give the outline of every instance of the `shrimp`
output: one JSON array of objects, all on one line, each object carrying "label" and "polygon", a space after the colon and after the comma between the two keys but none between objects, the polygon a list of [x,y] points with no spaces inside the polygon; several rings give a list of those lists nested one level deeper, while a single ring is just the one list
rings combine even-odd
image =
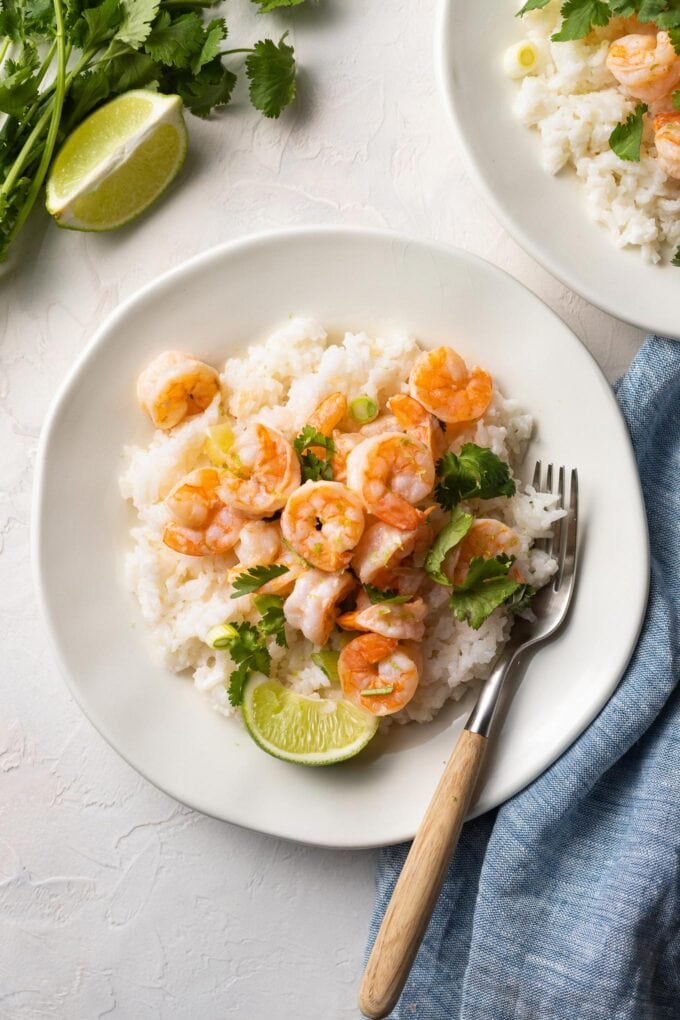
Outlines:
[{"label": "shrimp", "polygon": [[[375,715],[382,716],[400,711],[414,697],[419,681],[418,668],[409,650],[394,639],[371,633],[356,637],[346,645],[339,656],[338,670],[344,697],[353,704]],[[381,694],[370,694],[371,691],[385,691]]]},{"label": "shrimp", "polygon": [[247,519],[223,504],[218,494],[219,474],[214,468],[201,468],[192,472],[173,488],[166,498],[165,504],[173,518],[164,528],[162,539],[167,546],[185,555],[198,556],[223,554],[233,548]]},{"label": "shrimp", "polygon": [[[477,518],[454,552],[451,564],[447,568],[455,586],[464,582],[472,559],[478,557],[489,559],[502,554],[517,557],[521,551],[521,543],[517,533],[496,519],[490,518]],[[511,571],[515,577],[519,574],[513,564]]]},{"label": "shrimp", "polygon": [[350,573],[345,571],[331,574],[317,569],[304,571],[297,579],[293,590],[284,603],[284,615],[289,624],[302,632],[305,637],[317,646],[323,646],[328,640],[338,614],[337,604],[352,590],[356,582]]},{"label": "shrimp", "polygon": [[423,518],[423,514],[413,506],[429,495],[434,485],[435,474],[433,457],[429,449],[420,441],[398,432],[388,432],[366,440],[352,450],[347,459],[347,471],[348,485],[360,495],[367,511],[385,522],[403,530],[414,530]]},{"label": "shrimp", "polygon": [[337,427],[347,411],[347,398],[340,392],[334,392],[322,400],[308,419],[308,424],[325,436],[331,436],[333,431]]},{"label": "shrimp", "polygon": [[391,603],[387,602],[371,604],[367,596],[358,598],[355,610],[338,616],[337,624],[345,629],[372,632],[389,638],[418,641],[422,640],[425,630],[425,618],[427,614],[427,607],[422,597],[417,597],[405,603]]},{"label": "shrimp", "polygon": [[186,417],[203,412],[210,404],[220,389],[219,375],[216,370],[187,354],[177,351],[166,351],[155,358],[140,374],[137,385],[137,397],[142,410],[148,414],[156,428],[168,430],[177,425]]},{"label": "shrimp", "polygon": [[219,494],[225,503],[240,512],[252,517],[268,516],[282,508],[290,495],[300,484],[300,465],[292,445],[279,431],[258,422],[248,427],[235,441],[227,453],[227,465],[222,477]]},{"label": "shrimp", "polygon": [[412,397],[439,420],[449,423],[467,422],[480,418],[489,406],[493,391],[492,377],[478,366],[469,371],[463,359],[450,347],[442,346],[430,351],[423,352],[417,359],[410,373],[409,386]]},{"label": "shrimp", "polygon": [[345,483],[347,479],[347,459],[352,449],[363,441],[364,437],[358,433],[343,433],[336,430],[333,433],[334,450],[331,458],[331,462],[334,480],[340,482]]},{"label": "shrimp", "polygon": [[632,34],[624,36],[611,43],[606,60],[607,67],[628,95],[647,103],[654,103],[669,94],[680,81],[680,58],[676,52],[668,32],[660,31],[656,35]]},{"label": "shrimp", "polygon": [[397,394],[388,400],[387,406],[394,415],[399,425],[410,435],[419,440],[431,450],[434,460],[438,460],[447,448],[447,441],[445,433],[438,420],[426,410],[418,401],[406,394]]},{"label": "shrimp", "polygon": [[680,112],[659,114],[653,121],[658,163],[663,171],[670,177],[680,180]]},{"label": "shrimp", "polygon": [[416,543],[417,529],[406,531],[381,521],[377,521],[367,527],[355,549],[351,562],[352,568],[362,583],[380,582],[381,578],[412,553]]},{"label": "shrimp", "polygon": [[235,551],[241,564],[248,566],[259,565],[270,565],[276,561],[281,547],[281,536],[278,522],[274,521],[269,522],[250,520],[241,530]]},{"label": "shrimp", "polygon": [[294,551],[304,558],[311,565],[325,571],[334,572],[347,566],[364,530],[364,513],[360,500],[350,489],[338,482],[322,481],[308,481],[291,495],[286,504],[281,519],[282,534]]}]

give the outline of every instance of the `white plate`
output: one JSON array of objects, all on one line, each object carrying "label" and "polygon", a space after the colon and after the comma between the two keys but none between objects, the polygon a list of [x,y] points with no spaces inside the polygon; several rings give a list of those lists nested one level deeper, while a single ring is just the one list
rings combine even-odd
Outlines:
[{"label": "white plate", "polygon": [[504,227],[526,251],[564,284],[613,316],[660,335],[680,337],[680,269],[669,264],[653,266],[644,263],[637,249],[617,249],[605,228],[589,219],[580,182],[568,171],[554,178],[541,167],[538,133],[525,128],[512,113],[512,105],[519,85],[504,74],[501,60],[504,49],[524,36],[521,21],[512,15],[523,3],[509,0],[440,0],[436,41],[436,60],[440,85],[469,174]]},{"label": "white plate", "polygon": [[254,237],[218,248],[179,267],[123,304],[100,330],[64,384],[45,425],[38,458],[34,514],[34,560],[47,623],[73,695],[99,731],[130,764],[167,793],[203,812],[268,833],[320,845],[358,847],[393,843],[412,837],[470,705],[452,705],[431,724],[398,727],[354,762],[330,769],[305,769],[270,758],[253,744],[239,722],[217,715],[187,680],[155,667],[148,653],[144,624],[120,577],[131,517],[116,487],[125,443],[150,439],[150,428],[137,407],[134,384],[141,366],[163,348],[182,347],[217,365],[246,344],[261,341],[291,313],[311,313],[333,330],[404,326],[427,345],[449,343],[490,370],[503,390],[533,410],[540,427],[531,454],[578,467],[582,483],[584,535],[581,575],[572,620],[561,636],[534,656],[497,741],[476,813],[498,804],[530,782],[574,740],[610,696],[631,653],[644,611],[648,569],[646,531],[638,480],[626,430],[608,384],[589,354],[562,322],[534,296],[498,269],[463,252],[369,231],[310,229]]}]

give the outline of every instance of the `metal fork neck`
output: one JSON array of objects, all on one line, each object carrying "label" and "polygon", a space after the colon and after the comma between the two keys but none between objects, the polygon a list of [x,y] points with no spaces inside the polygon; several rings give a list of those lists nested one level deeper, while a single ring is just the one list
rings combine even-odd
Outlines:
[{"label": "metal fork neck", "polygon": [[492,672],[484,684],[480,693],[476,704],[465,726],[466,730],[480,735],[484,737],[488,737],[499,701],[504,682],[509,671],[519,654],[520,648],[511,644],[504,649],[494,667]]}]

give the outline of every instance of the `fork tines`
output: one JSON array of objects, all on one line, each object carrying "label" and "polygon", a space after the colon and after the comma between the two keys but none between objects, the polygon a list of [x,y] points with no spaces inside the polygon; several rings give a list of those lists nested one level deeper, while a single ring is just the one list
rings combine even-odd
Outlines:
[{"label": "fork tines", "polygon": [[[576,469],[569,469],[561,466],[556,470],[551,462],[547,465],[544,477],[542,462],[536,461],[532,483],[537,492],[547,492],[557,496],[557,509],[565,510],[566,514],[554,523],[551,537],[536,541],[536,547],[555,557],[558,563],[558,568],[553,581],[553,591],[559,591],[562,586],[571,586],[575,568],[578,520],[578,474]],[[557,474],[557,488],[554,487],[555,474]],[[568,491],[568,500],[564,499]]]}]

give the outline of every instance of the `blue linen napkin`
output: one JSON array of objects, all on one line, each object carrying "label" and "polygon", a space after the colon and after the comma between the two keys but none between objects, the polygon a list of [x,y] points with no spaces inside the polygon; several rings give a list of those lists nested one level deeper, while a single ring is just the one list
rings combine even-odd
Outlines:
[{"label": "blue linen napkin", "polygon": [[[392,1017],[402,1020],[674,1020],[680,1019],[680,690],[676,689],[680,668],[680,342],[648,337],[616,391],[630,431],[645,496],[651,543],[651,588],[647,615],[635,653],[613,697],[576,743],[539,779],[500,808],[466,824],[416,963]],[[377,897],[370,937],[371,945],[409,847],[404,845],[381,850],[377,879]]]}]

